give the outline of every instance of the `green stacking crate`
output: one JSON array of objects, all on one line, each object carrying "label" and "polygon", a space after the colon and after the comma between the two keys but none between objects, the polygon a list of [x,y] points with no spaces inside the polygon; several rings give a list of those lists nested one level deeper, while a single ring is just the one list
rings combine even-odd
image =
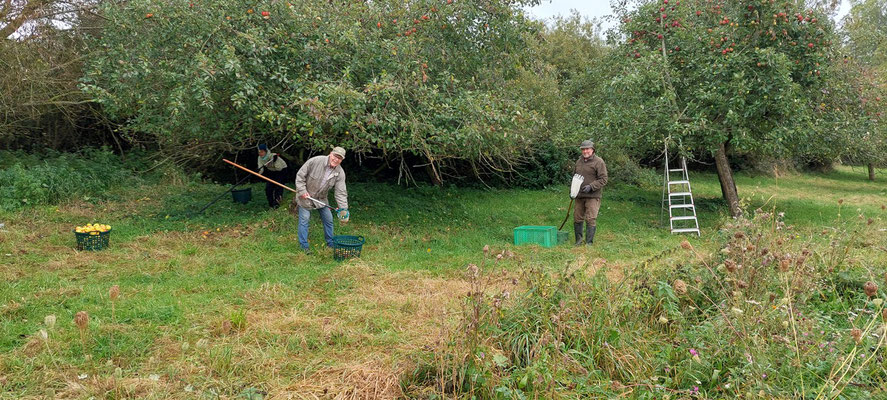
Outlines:
[{"label": "green stacking crate", "polygon": [[514,245],[529,244],[537,244],[546,247],[552,247],[556,245],[558,241],[558,237],[557,228],[553,226],[521,226],[514,229]]}]

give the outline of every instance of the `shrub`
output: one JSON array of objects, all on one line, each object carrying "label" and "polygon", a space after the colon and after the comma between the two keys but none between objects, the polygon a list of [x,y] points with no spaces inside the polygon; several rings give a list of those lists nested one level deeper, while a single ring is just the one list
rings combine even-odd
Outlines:
[{"label": "shrub", "polygon": [[68,153],[48,152],[42,155],[30,154],[19,151],[0,151],[0,209],[9,211],[32,205],[56,204],[64,200],[79,196],[87,200],[104,198],[111,187],[126,181],[132,182],[136,179],[132,171],[125,168],[119,158],[106,148],[84,150],[78,153]]},{"label": "shrub", "polygon": [[609,181],[614,184],[625,184],[639,187],[645,189],[661,189],[662,181],[662,170],[657,170],[640,166],[637,162],[629,157],[627,153],[620,151],[612,151],[602,155],[607,165],[609,177]]},{"label": "shrub", "polygon": [[[547,141],[538,145],[525,163],[518,166],[510,181],[517,186],[531,188],[539,188],[554,185],[568,185],[574,170],[575,161],[579,156],[577,145],[559,146]],[[661,184],[661,171],[643,167],[629,157],[627,153],[618,149],[608,149],[598,154],[606,161],[610,184],[627,185],[635,186],[645,189],[658,189]]]},{"label": "shrub", "polygon": [[569,184],[576,152],[574,147],[566,148],[557,146],[551,142],[539,143],[525,163],[517,166],[512,182],[517,186],[531,188],[539,188],[554,185],[562,185]]}]

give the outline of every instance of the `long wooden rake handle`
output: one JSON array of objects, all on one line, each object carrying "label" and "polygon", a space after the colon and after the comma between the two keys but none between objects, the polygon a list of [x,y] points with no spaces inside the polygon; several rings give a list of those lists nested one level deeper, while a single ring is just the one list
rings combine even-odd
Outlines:
[{"label": "long wooden rake handle", "polygon": [[[282,187],[294,193],[299,194],[296,190],[289,187],[257,173],[244,167],[237,164],[226,159],[223,159],[223,161],[267,181]],[[339,214],[339,219],[343,221],[343,223],[347,222],[350,216],[350,212],[345,209],[335,209],[332,207],[316,200],[312,199],[314,201],[324,205],[326,207],[337,212],[344,212]]]},{"label": "long wooden rake handle", "polygon": [[266,177],[247,168],[239,165],[233,162],[223,158],[223,161],[258,177],[272,183],[277,185],[294,193],[298,193],[296,190],[289,187],[276,181]]},{"label": "long wooden rake handle", "polygon": [[[189,218],[195,214],[200,214],[208,208],[214,204],[224,196],[234,190],[238,186],[244,182],[249,176],[245,176],[227,190],[221,194],[213,200],[198,211],[189,215]],[[274,158],[270,159],[264,164],[259,168],[263,168],[273,161]]]}]

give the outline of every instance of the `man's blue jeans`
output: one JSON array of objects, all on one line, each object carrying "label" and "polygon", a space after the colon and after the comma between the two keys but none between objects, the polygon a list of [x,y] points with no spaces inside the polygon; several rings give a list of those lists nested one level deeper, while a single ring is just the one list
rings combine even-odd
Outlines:
[{"label": "man's blue jeans", "polygon": [[[308,232],[310,216],[310,210],[304,208],[300,206],[298,208],[298,235],[299,243],[303,249],[309,249],[308,236]],[[325,207],[317,209],[320,216],[324,230],[324,237],[328,246],[332,246],[333,228],[333,219],[332,214],[329,208]]]}]

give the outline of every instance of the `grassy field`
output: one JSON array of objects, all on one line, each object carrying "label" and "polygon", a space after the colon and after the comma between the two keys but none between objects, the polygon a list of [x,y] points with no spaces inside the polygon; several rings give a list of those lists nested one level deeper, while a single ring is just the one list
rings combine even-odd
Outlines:
[{"label": "grassy field", "polygon": [[[703,237],[672,236],[661,226],[660,191],[615,185],[605,191],[595,246],[589,248],[564,245],[549,249],[511,244],[513,227],[524,225],[561,225],[568,204],[567,187],[544,190],[483,190],[350,184],[352,221],[346,225],[336,224],[336,233],[366,236],[361,258],[337,264],[322,246],[310,256],[299,251],[294,217],[285,209],[267,211],[262,185],[253,185],[253,202],[243,206],[224,199],[198,217],[186,217],[225,188],[202,183],[154,184],[113,192],[107,202],[79,200],[0,215],[0,278],[4,282],[0,295],[0,397],[11,398],[193,398],[388,398],[404,396],[404,376],[415,368],[419,355],[448,338],[460,317],[464,297],[472,285],[465,276],[466,264],[480,262],[485,244],[502,257],[491,269],[501,284],[516,280],[530,268],[556,271],[574,264],[606,265],[605,274],[616,279],[627,270],[640,268],[653,256],[675,249],[686,238],[701,252],[715,252],[722,243],[719,231],[727,220],[715,174],[692,173]],[[736,182],[749,210],[759,207],[785,213],[784,222],[813,241],[828,241],[820,232],[861,214],[875,219],[877,228],[866,240],[874,255],[864,261],[879,277],[887,266],[886,182],[867,182],[865,170],[842,167],[829,174],[773,177],[739,175]],[[102,252],[75,252],[72,227],[90,222],[112,224],[112,247]],[[89,313],[89,326],[81,332],[72,321],[76,311]],[[315,214],[311,229],[312,244],[322,243],[322,230]],[[119,284],[120,298],[111,302],[108,288]],[[685,255],[674,255],[671,262],[680,262]]]}]

